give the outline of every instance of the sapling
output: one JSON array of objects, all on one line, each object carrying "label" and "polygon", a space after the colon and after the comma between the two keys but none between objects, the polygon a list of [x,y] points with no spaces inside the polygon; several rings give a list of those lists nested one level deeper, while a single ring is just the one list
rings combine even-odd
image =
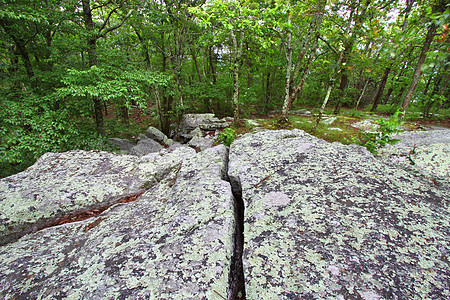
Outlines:
[{"label": "sapling", "polygon": [[230,128],[226,128],[219,134],[218,139],[218,141],[226,146],[230,146],[231,144],[234,140],[236,136],[236,132],[234,129]]},{"label": "sapling", "polygon": [[382,118],[377,122],[381,125],[378,130],[374,132],[364,132],[362,136],[362,140],[360,144],[367,148],[371,152],[376,155],[378,150],[388,144],[393,145],[399,141],[398,139],[393,139],[391,136],[401,131],[397,127],[404,123],[401,121],[400,114],[401,113],[398,108],[397,111],[391,116],[389,120],[385,120]]}]

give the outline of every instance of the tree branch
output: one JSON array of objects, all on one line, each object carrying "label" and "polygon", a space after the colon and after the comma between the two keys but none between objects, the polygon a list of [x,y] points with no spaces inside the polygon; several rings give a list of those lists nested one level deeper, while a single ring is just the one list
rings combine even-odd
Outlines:
[{"label": "tree branch", "polygon": [[98,38],[104,37],[106,34],[121,27],[129,17],[130,17],[134,10],[130,10],[126,16],[124,17],[120,23],[115,25],[108,28],[107,28],[98,34]]},{"label": "tree branch", "polygon": [[101,33],[101,32],[106,26],[109,20],[113,13],[115,13],[118,9],[122,7],[122,5],[119,6],[115,8],[110,11],[107,17],[103,23],[103,24],[99,30],[99,33]]},{"label": "tree branch", "polygon": [[327,45],[333,52],[337,54],[338,52],[331,44],[319,35],[318,38],[327,44]]}]

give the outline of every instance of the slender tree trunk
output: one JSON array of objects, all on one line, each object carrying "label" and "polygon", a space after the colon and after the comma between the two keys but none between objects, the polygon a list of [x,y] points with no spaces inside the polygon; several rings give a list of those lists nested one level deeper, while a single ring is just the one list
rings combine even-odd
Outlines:
[{"label": "slender tree trunk", "polygon": [[424,44],[416,66],[412,81],[402,103],[403,117],[409,105],[418,82],[420,77],[421,72],[421,68],[424,62],[426,57],[426,53],[427,53],[429,49],[437,28],[434,22],[431,22],[430,26],[428,30]]},{"label": "slender tree trunk", "polygon": [[[429,78],[424,89],[423,95],[427,95],[429,90],[429,87],[431,83],[435,77],[434,70],[435,72],[436,65],[433,66],[433,67]],[[437,72],[439,75],[440,68],[439,68]]]},{"label": "slender tree trunk", "polygon": [[386,94],[382,103],[384,104],[384,105],[388,103],[390,97],[393,91],[393,88],[391,88],[393,87],[389,88]]},{"label": "slender tree trunk", "polygon": [[387,81],[387,79],[391,70],[390,66],[389,68],[388,66],[385,70],[384,74],[379,85],[377,93],[374,99],[372,108],[371,109],[372,112],[376,110],[378,105]]},{"label": "slender tree trunk", "polygon": [[211,73],[213,80],[213,84],[216,84],[217,80],[216,74],[215,71],[214,64],[213,53],[212,46],[210,46],[208,50],[209,52],[209,61],[210,65]]},{"label": "slender tree trunk", "polygon": [[264,110],[264,114],[267,114],[269,110],[272,98],[272,91],[273,85],[275,78],[277,69],[274,65],[272,73],[269,71],[267,72],[266,79],[265,98]]},{"label": "slender tree trunk", "polygon": [[[288,68],[286,76],[285,96],[280,122],[287,122],[289,110],[298,95],[302,89],[306,79],[313,57],[318,45],[319,34],[323,17],[321,12],[323,11],[326,2],[322,0],[318,0],[317,4],[319,15],[314,16],[311,22],[308,32],[306,40],[300,52],[294,74],[293,82],[291,82],[292,57],[291,38],[291,34],[288,35],[288,51],[287,55],[288,59]],[[308,60],[305,65],[301,79],[295,88],[291,91],[291,87],[295,82],[298,76],[299,66],[305,55],[308,47],[309,53]],[[288,22],[290,25],[290,14],[288,17]]]},{"label": "slender tree trunk", "polygon": [[[88,61],[89,67],[95,66],[97,65],[97,61],[96,46],[97,36],[94,32],[94,25],[92,17],[92,13],[90,5],[90,0],[82,0],[83,15],[85,26],[87,30],[89,35],[87,43]],[[101,100],[97,97],[93,97],[94,109],[94,116],[98,133],[103,136],[105,135],[104,121],[103,116],[102,108],[102,104]]]},{"label": "slender tree trunk", "polygon": [[359,97],[355,106],[355,109],[357,109],[360,103],[360,102],[362,99],[367,87],[370,80],[368,78],[365,83],[362,91]]},{"label": "slender tree trunk", "polygon": [[327,90],[326,95],[320,108],[318,118],[317,116],[315,124],[312,130],[314,132],[316,129],[321,120],[322,116],[330,97],[333,85],[336,75],[336,70],[340,65],[342,61],[344,53],[344,51],[341,51],[340,55],[335,68],[333,70],[332,76],[330,79]]},{"label": "slender tree trunk", "polygon": [[[286,53],[287,63],[285,81],[285,93],[284,102],[282,110],[282,116],[280,120],[280,121],[285,122],[287,122],[287,117],[289,110],[290,85],[292,68],[292,45],[291,41],[292,37],[292,34],[289,30],[288,34],[286,47],[287,49]],[[288,13],[288,26],[290,29],[291,23],[291,16],[289,11]]]},{"label": "slender tree trunk", "polygon": [[233,63],[233,67],[232,71],[233,75],[233,102],[234,123],[239,125],[241,121],[240,118],[239,95],[239,70],[242,54],[244,36],[244,32],[242,29],[240,32],[240,39],[238,43],[235,33],[232,30],[231,34],[233,42],[233,50],[234,54]]},{"label": "slender tree trunk", "polygon": [[200,83],[202,83],[202,78],[200,70],[198,64],[197,58],[193,50],[191,50],[192,56],[194,63],[198,78]]}]

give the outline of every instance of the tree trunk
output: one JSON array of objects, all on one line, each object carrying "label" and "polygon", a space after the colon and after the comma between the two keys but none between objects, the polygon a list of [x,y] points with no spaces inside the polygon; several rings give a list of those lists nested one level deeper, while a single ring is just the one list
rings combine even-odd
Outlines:
[{"label": "tree trunk", "polygon": [[385,105],[386,104],[387,104],[392,93],[393,89],[394,88],[389,88],[387,93],[386,94],[382,103]]},{"label": "tree trunk", "polygon": [[[34,73],[30,59],[28,51],[25,46],[26,45],[26,41],[22,39],[19,35],[16,34],[14,29],[14,24],[5,19],[0,18],[0,25],[4,30],[12,39],[14,42],[15,46],[19,53],[22,59],[28,78],[31,79],[34,77]],[[34,88],[33,84],[32,85]]]},{"label": "tree trunk", "polygon": [[208,50],[209,50],[209,61],[210,65],[211,73],[213,80],[213,84],[216,84],[217,80],[214,66],[213,55],[212,46],[210,46]]},{"label": "tree trunk", "polygon": [[388,66],[385,70],[384,74],[379,85],[379,87],[376,95],[373,102],[373,107],[372,105],[371,111],[374,112],[377,108],[378,105],[387,81],[387,79],[391,70]]},{"label": "tree trunk", "polygon": [[365,83],[362,91],[359,97],[355,106],[355,109],[357,109],[360,103],[360,102],[362,99],[367,87],[370,80],[368,78]]},{"label": "tree trunk", "polygon": [[332,76],[330,79],[327,90],[326,95],[320,108],[318,118],[317,116],[315,124],[312,130],[313,133],[316,129],[321,120],[322,116],[330,97],[332,89],[336,74],[336,68],[338,68],[341,64],[344,53],[343,51],[342,51],[337,62],[336,66],[333,70]]},{"label": "tree trunk", "polygon": [[431,22],[430,26],[428,30],[424,44],[416,66],[412,81],[402,103],[403,116],[404,116],[409,105],[418,82],[420,78],[422,64],[424,63],[426,57],[426,53],[427,53],[429,49],[437,28],[434,22]]},{"label": "tree trunk", "polygon": [[[287,61],[286,73],[285,80],[285,93],[284,102],[282,110],[282,116],[280,119],[281,122],[286,122],[288,121],[287,116],[289,111],[290,105],[289,106],[290,88],[291,75],[292,67],[292,43],[291,45],[292,34],[290,31],[288,34],[286,47],[287,47],[286,55]],[[291,23],[291,16],[289,12],[288,13],[288,27],[290,27]]]},{"label": "tree trunk", "polygon": [[[89,67],[95,66],[97,65],[97,61],[96,46],[97,36],[94,32],[94,25],[92,17],[92,13],[90,5],[90,0],[82,0],[83,13],[83,17],[86,29],[88,31],[89,35],[87,43],[88,61]],[[104,136],[105,134],[104,122],[102,108],[102,104],[101,100],[97,97],[93,97],[94,107],[94,114],[97,130],[100,135]]]},{"label": "tree trunk", "polygon": [[200,83],[202,83],[202,79],[200,70],[198,64],[197,58],[193,50],[191,48],[191,53],[194,63],[198,78]]},{"label": "tree trunk", "polygon": [[[285,97],[281,116],[279,121],[283,123],[288,121],[288,112],[294,101],[302,89],[306,79],[315,52],[318,45],[319,34],[323,17],[321,12],[323,11],[326,2],[322,0],[318,0],[317,5],[319,13],[318,15],[314,16],[311,22],[305,42],[300,52],[294,72],[294,77],[291,83],[292,56],[291,39],[291,34],[288,35],[288,51],[287,55],[288,59],[288,68],[286,76]],[[302,77],[296,87],[291,91],[291,85],[295,84],[300,69],[300,65],[306,53],[307,47],[309,47],[309,56],[303,71]],[[288,23],[291,23],[290,15],[288,15]]]},{"label": "tree trunk", "polygon": [[234,124],[239,125],[241,121],[240,118],[239,95],[239,70],[242,53],[244,36],[244,32],[242,29],[240,32],[240,39],[239,44],[236,38],[235,34],[232,30],[231,34],[233,42],[233,66],[232,70],[233,76],[233,95],[232,99],[234,119]]}]

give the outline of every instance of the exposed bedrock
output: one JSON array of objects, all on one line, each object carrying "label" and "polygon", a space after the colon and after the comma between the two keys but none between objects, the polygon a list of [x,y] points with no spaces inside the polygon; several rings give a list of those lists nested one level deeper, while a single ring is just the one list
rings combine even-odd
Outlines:
[{"label": "exposed bedrock", "polygon": [[[235,228],[234,201],[229,182],[223,180],[226,169],[228,150],[222,145],[196,154],[195,150],[176,148],[180,156],[170,162],[179,162],[155,185],[151,186],[134,202],[114,205],[99,216],[83,221],[47,228],[25,236],[17,241],[0,247],[0,299],[57,299],[61,298],[80,299],[222,299],[227,297]],[[158,163],[156,159],[154,164],[148,163],[146,168],[131,163],[110,182],[120,184],[120,178],[130,173],[142,176],[145,180],[152,179],[152,172]],[[54,198],[52,190],[44,189],[39,199],[55,205],[66,198]],[[48,179],[58,180],[59,173],[50,168],[47,172]],[[74,152],[72,156],[81,158],[85,155],[109,155],[104,153],[84,153]],[[65,171],[68,180],[75,171],[75,166]],[[139,188],[144,179],[127,183]],[[90,182],[86,180],[77,184],[80,188],[84,185],[89,186]],[[117,155],[116,159],[132,159]],[[104,181],[104,190],[108,191],[108,184]],[[42,160],[34,168],[42,167]],[[91,173],[93,179],[97,176]]]},{"label": "exposed bedrock", "polygon": [[266,131],[251,135],[246,135],[231,145],[229,175],[232,180],[240,180],[245,207],[243,260],[247,299],[448,299],[450,295],[450,272],[448,259],[450,242],[448,201],[449,197],[446,189],[438,189],[430,180],[412,175],[403,170],[386,165],[375,159],[366,149],[354,145],[346,146],[339,143],[331,144],[297,130],[283,131]]},{"label": "exposed bedrock", "polygon": [[[450,245],[449,189],[445,182],[439,183],[373,157],[365,148],[325,142],[299,130],[279,130],[247,134],[233,143],[230,150],[221,145],[199,152],[184,146],[166,149],[140,157],[90,151],[73,151],[60,154],[48,153],[25,172],[0,180],[0,248],[0,299],[345,299],[448,299],[450,295],[449,249]],[[86,220],[59,225],[58,220],[102,207],[108,209]],[[122,204],[121,199],[134,195],[136,201]]]},{"label": "exposed bedrock", "polygon": [[392,137],[401,141],[394,145],[387,145],[379,151],[379,155],[385,162],[393,164],[402,168],[419,176],[423,176],[434,181],[436,185],[445,185],[448,189],[450,182],[450,129],[443,129],[439,130],[404,132]]}]

